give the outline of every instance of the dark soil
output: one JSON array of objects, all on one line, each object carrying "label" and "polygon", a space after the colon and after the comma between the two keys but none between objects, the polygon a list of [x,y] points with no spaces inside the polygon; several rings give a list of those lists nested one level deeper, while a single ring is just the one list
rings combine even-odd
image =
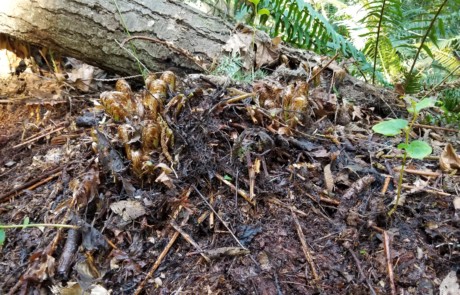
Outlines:
[{"label": "dark soil", "polygon": [[[172,169],[160,180],[161,166],[138,177],[117,134],[118,124],[92,105],[92,99],[98,100],[100,92],[82,96],[71,92],[61,92],[61,103],[48,107],[52,100],[31,103],[24,95],[4,93],[7,102],[0,105],[0,224],[22,224],[27,217],[30,223],[71,224],[81,226],[78,230],[50,228],[7,229],[5,243],[0,249],[0,289],[6,294],[47,294],[62,289],[86,290],[102,287],[114,294],[134,294],[136,289],[148,294],[391,294],[393,283],[397,294],[437,294],[443,277],[460,265],[459,246],[460,220],[452,202],[458,194],[459,177],[441,174],[437,159],[409,160],[408,169],[440,172],[438,177],[404,173],[404,184],[414,187],[402,190],[405,200],[390,218],[387,213],[395,196],[401,160],[395,147],[402,138],[383,138],[372,133],[371,128],[380,118],[369,108],[345,105],[344,93],[328,108],[323,104],[310,105],[297,126],[285,133],[268,116],[255,120],[247,112],[255,103],[249,99],[224,105],[218,103],[232,96],[228,88],[210,85],[206,82],[181,78],[179,92],[186,93],[198,89],[178,115],[165,118],[176,140],[169,150],[174,166],[161,148],[145,155],[153,165],[162,163]],[[413,136],[426,139],[434,148],[434,156],[438,156],[449,141],[458,152],[460,145],[458,133],[432,129],[415,128]],[[79,123],[84,112],[97,119],[99,136]],[[254,172],[254,199],[247,201],[221,180],[226,180],[250,196],[251,172]],[[310,90],[309,98],[319,89],[328,94],[330,74],[324,73],[324,84]],[[158,268],[147,276],[158,257],[162,257]],[[40,118],[30,116],[30,109],[39,109]],[[46,135],[23,145],[31,136]],[[125,206],[121,212],[113,209],[115,203]],[[129,123],[136,128],[144,123],[135,120]],[[131,146],[138,149],[142,142],[133,140]],[[238,87],[247,92],[252,91],[252,85]],[[397,106],[392,107],[397,114],[405,112]],[[388,266],[394,271],[392,283]],[[295,81],[279,81],[284,86]],[[391,180],[384,190],[385,179]]]}]

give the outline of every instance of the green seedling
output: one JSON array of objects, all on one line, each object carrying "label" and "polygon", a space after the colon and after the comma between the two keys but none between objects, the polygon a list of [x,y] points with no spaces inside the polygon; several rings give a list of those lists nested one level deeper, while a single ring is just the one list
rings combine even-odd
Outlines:
[{"label": "green seedling", "polygon": [[78,226],[62,224],[31,224],[29,220],[29,217],[26,217],[23,222],[23,224],[10,225],[6,225],[0,224],[0,245],[1,247],[4,243],[6,239],[6,234],[5,229],[10,229],[23,228],[21,229],[33,227],[38,228],[50,227],[61,228],[66,228],[77,229],[80,227]]},{"label": "green seedling", "polygon": [[397,197],[394,205],[387,215],[391,216],[397,208],[401,195],[403,176],[407,158],[408,157],[416,159],[423,159],[432,153],[432,149],[430,145],[424,141],[420,140],[410,140],[410,134],[413,128],[413,126],[422,110],[432,107],[435,105],[436,100],[431,98],[425,98],[418,102],[410,99],[410,107],[408,107],[408,111],[412,116],[410,121],[403,119],[393,119],[381,122],[373,126],[372,130],[377,133],[387,136],[396,136],[404,132],[405,138],[404,142],[398,145],[397,148],[403,151],[402,163],[398,182]]},{"label": "green seedling", "polygon": [[270,11],[266,8],[258,9],[258,6],[260,2],[260,0],[250,0],[248,1],[254,4],[254,16],[253,23],[256,24],[259,22],[261,16],[265,15],[269,16],[270,15]]}]

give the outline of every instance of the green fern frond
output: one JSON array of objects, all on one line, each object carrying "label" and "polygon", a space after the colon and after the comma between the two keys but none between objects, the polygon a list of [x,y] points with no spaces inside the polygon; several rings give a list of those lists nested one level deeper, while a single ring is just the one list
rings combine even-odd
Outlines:
[{"label": "green fern frond", "polygon": [[374,64],[373,73],[377,73],[376,68],[377,63],[380,67],[379,69],[384,73],[387,80],[394,82],[398,81],[401,77],[401,73],[403,73],[404,69],[402,61],[398,53],[394,47],[390,39],[386,36],[381,36],[378,45],[375,39],[369,39],[363,51],[366,56],[374,60]]},{"label": "green fern frond", "polygon": [[304,49],[309,49],[321,54],[330,54],[340,50],[345,56],[354,58],[359,61],[364,60],[364,56],[347,40],[335,30],[334,26],[321,14],[314,9],[310,4],[300,0],[281,0],[269,1],[265,0],[261,6],[270,9],[270,18],[264,23],[273,22],[272,28],[269,33],[273,36],[277,36],[283,34],[284,41]]},{"label": "green fern frond", "polygon": [[453,55],[452,51],[448,49],[443,49],[445,50],[434,50],[433,53],[435,60],[441,64],[443,68],[445,68],[447,71],[452,72],[453,75],[460,76],[460,71],[458,70],[460,66],[460,60]]},{"label": "green fern frond", "polygon": [[426,43],[427,39],[430,39],[433,44],[437,44],[436,34],[432,33],[434,32],[433,28],[436,27],[436,23],[438,19],[438,17],[448,1],[449,0],[443,0],[441,4],[437,8],[435,13],[431,19],[429,24],[426,28],[425,32],[420,42],[412,64],[406,76],[405,88],[407,93],[414,93],[409,91],[410,87],[409,83],[411,83],[417,79],[418,73],[415,73],[415,66],[422,49],[426,51],[428,55],[432,56],[431,50],[430,50]]},{"label": "green fern frond", "polygon": [[[381,39],[385,38],[385,30],[389,30],[393,26],[399,26],[401,17],[402,15],[400,1],[396,0],[377,0],[367,3],[362,7],[367,10],[367,15],[360,21],[365,23],[370,32],[363,36],[369,36],[370,44],[375,43],[372,47],[374,51],[373,53],[368,51],[368,53],[373,59],[372,83],[375,83],[375,75],[377,67],[377,60],[379,56],[383,57],[379,60],[385,68],[385,64],[389,62],[388,60],[384,60],[385,57],[381,54],[392,52],[397,53],[392,46],[391,42],[387,42],[383,46],[379,46]],[[380,50],[385,47],[385,50]]]},{"label": "green fern frond", "polygon": [[421,88],[421,81],[422,77],[421,73],[406,73],[405,76],[404,81],[405,79],[404,88],[406,93],[411,94],[419,92]]}]

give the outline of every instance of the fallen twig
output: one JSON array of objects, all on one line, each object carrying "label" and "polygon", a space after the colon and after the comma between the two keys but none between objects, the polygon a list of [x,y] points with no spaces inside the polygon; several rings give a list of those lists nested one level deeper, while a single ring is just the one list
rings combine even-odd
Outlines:
[{"label": "fallen twig", "polygon": [[384,243],[384,249],[387,262],[387,267],[388,275],[390,283],[391,293],[392,295],[396,295],[396,291],[394,281],[393,267],[392,264],[391,253],[389,237],[386,231],[383,231]]},{"label": "fallen twig", "polygon": [[11,197],[16,196],[20,194],[26,189],[32,189],[42,184],[47,182],[56,177],[60,174],[63,168],[64,167],[58,167],[51,170],[24,184],[16,188],[15,188],[0,196],[0,203],[4,202],[10,199]]},{"label": "fallen twig", "polygon": [[384,195],[388,189],[390,181],[391,181],[391,176],[387,176],[385,179],[384,183],[381,190],[381,194]]},{"label": "fallen twig", "polygon": [[[319,196],[319,201],[325,203],[330,204],[328,205],[338,206],[340,205],[340,201],[334,200],[323,196]],[[313,195],[306,193],[304,194],[311,199],[316,202],[318,201]]]},{"label": "fallen twig", "polygon": [[280,206],[295,212],[296,213],[303,216],[309,216],[308,214],[298,209],[294,206],[286,204],[275,198],[271,198],[267,200],[269,202],[276,205]]},{"label": "fallen twig", "polygon": [[61,255],[59,261],[57,268],[57,274],[66,279],[67,279],[68,275],[81,240],[81,235],[80,231],[74,229],[70,229],[67,234],[67,238]]},{"label": "fallen twig", "polygon": [[314,75],[306,82],[309,84],[311,82],[320,74],[327,68],[328,68],[329,65],[338,57],[339,53],[336,54],[336,55],[332,57],[328,63],[324,66]]},{"label": "fallen twig", "polygon": [[254,206],[256,205],[255,200],[251,200],[251,199],[245,191],[241,189],[237,189],[233,184],[226,180],[220,174],[216,173],[215,176],[221,181],[228,186],[235,192],[235,191],[249,203]]},{"label": "fallen twig", "polygon": [[[314,263],[307,244],[306,239],[304,235],[300,224],[297,217],[293,211],[291,211],[291,214],[293,218],[297,232],[298,235],[302,246],[302,249],[312,271],[312,274],[315,281],[318,281],[320,278],[316,271]],[[308,280],[307,276],[306,279]]]},{"label": "fallen twig", "polygon": [[148,280],[152,277],[154,273],[160,265],[164,258],[167,254],[179,236],[180,234],[177,230],[173,235],[168,243],[161,253],[158,257],[154,264],[144,279],[138,286],[134,293],[134,295],[139,295],[142,291],[144,287]]},{"label": "fallen twig", "polygon": [[371,284],[368,278],[365,276],[361,266],[361,264],[359,260],[354,252],[351,248],[349,242],[345,242],[343,246],[349,251],[355,261],[360,275],[362,280],[365,280],[367,284],[372,295],[376,295],[376,293]]},{"label": "fallen twig", "polygon": [[[404,172],[407,173],[424,176],[429,177],[437,177],[441,176],[441,174],[437,172],[424,170],[426,171],[411,169],[404,169]],[[399,167],[394,167],[393,169],[398,172],[402,169]]]},{"label": "fallen twig", "polygon": [[205,202],[215,215],[222,223],[231,235],[235,240],[242,248],[247,249],[238,239],[231,230],[226,223],[209,203],[199,190],[193,185],[192,187],[202,199]]},{"label": "fallen twig", "polygon": [[170,224],[175,230],[181,234],[183,238],[193,246],[199,253],[208,263],[211,261],[209,257],[204,254],[204,250],[196,243],[190,235],[183,230],[181,228],[178,224],[173,221],[171,221]]},{"label": "fallen twig", "polygon": [[422,191],[436,195],[443,196],[447,196],[445,197],[451,196],[453,195],[442,191],[431,189],[419,188],[406,184],[402,184],[402,187],[406,189],[421,191]]},{"label": "fallen twig", "polygon": [[352,196],[357,195],[369,187],[369,185],[373,183],[375,180],[374,176],[370,175],[368,175],[353,183],[352,186],[343,194],[342,198],[346,199],[350,199]]},{"label": "fallen twig", "polygon": [[23,146],[38,140],[49,135],[57,132],[62,130],[66,128],[66,126],[63,126],[41,135],[33,138],[31,139],[14,146],[11,148],[15,149]]},{"label": "fallen twig", "polygon": [[[179,236],[180,234],[178,230],[173,235],[168,243],[158,257],[154,264],[151,268],[142,282],[139,284],[134,293],[134,295],[139,295],[142,291],[148,280],[152,277],[171,248]],[[178,207],[171,215],[173,219],[177,218],[182,209],[182,205],[179,205]],[[186,210],[186,213],[181,223],[181,227],[182,226],[187,223],[188,219],[189,219],[189,215]],[[184,196],[186,201],[191,193],[191,188],[189,188]]]},{"label": "fallen twig", "polygon": [[66,120],[61,122],[53,125],[54,126],[49,126],[39,132],[28,137],[22,140],[27,141],[39,136],[44,133],[47,132],[52,129],[56,127],[59,127],[64,124],[67,124]]},{"label": "fallen twig", "polygon": [[434,129],[446,131],[453,132],[459,132],[459,129],[448,128],[446,127],[435,126],[420,124],[413,124],[413,127],[425,128],[430,129]]}]

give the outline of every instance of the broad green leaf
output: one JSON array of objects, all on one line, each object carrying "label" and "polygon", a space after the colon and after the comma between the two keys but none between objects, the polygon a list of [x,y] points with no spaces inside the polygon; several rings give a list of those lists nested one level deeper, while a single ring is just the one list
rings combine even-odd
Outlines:
[{"label": "broad green leaf", "polygon": [[400,134],[402,129],[406,128],[408,124],[408,121],[403,119],[391,119],[393,120],[384,121],[377,124],[372,127],[372,130],[377,133],[382,134],[386,136],[394,136]]},{"label": "broad green leaf", "polygon": [[418,159],[422,159],[431,154],[432,150],[431,146],[427,143],[423,141],[419,140],[415,140],[411,142],[410,142],[408,146],[405,149],[408,155],[412,158]]},{"label": "broad green leaf", "polygon": [[252,3],[256,6],[259,4],[260,0],[250,0],[248,1]]},{"label": "broad green leaf", "polygon": [[261,9],[257,12],[259,16],[260,15],[268,15],[268,16],[270,15],[270,11],[266,8],[262,8],[264,9]]},{"label": "broad green leaf", "polygon": [[228,175],[224,175],[224,179],[228,181],[231,181],[232,179],[233,178]]},{"label": "broad green leaf", "polygon": [[[436,102],[436,99],[430,98],[424,98],[424,99],[416,103],[415,106],[415,112],[418,113],[422,110],[427,108],[434,107]],[[409,106],[408,110],[411,114],[412,113],[414,112],[414,108],[410,107]]]},{"label": "broad green leaf", "polygon": [[24,218],[23,225],[29,225],[30,221],[30,218],[27,216]]},{"label": "broad green leaf", "polygon": [[1,247],[4,243],[6,238],[5,230],[4,229],[0,229],[0,245]]},{"label": "broad green leaf", "polygon": [[409,145],[405,143],[401,143],[396,147],[401,150],[405,150]]}]

